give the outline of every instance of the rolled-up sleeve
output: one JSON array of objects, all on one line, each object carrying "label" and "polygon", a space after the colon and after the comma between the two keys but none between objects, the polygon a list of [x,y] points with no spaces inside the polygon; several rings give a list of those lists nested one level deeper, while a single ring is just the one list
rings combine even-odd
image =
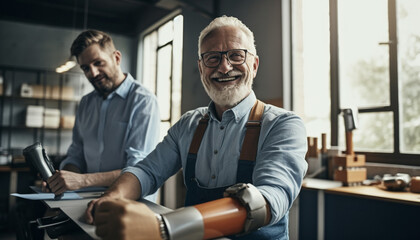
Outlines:
[{"label": "rolled-up sleeve", "polygon": [[286,214],[291,207],[293,202],[299,194],[304,176],[307,170],[307,164],[304,158],[307,150],[306,131],[302,120],[297,116],[292,113],[288,112],[277,117],[273,116],[266,119],[267,123],[262,125],[267,129],[263,129],[264,136],[260,136],[260,148],[257,155],[257,161],[254,173],[254,183],[267,200],[270,205],[271,211],[271,223],[276,223]]},{"label": "rolled-up sleeve", "polygon": [[177,135],[180,131],[180,121],[170,129],[165,137],[149,155],[142,161],[138,162],[135,166],[126,168],[122,170],[122,173],[129,172],[135,175],[138,179],[142,188],[142,197],[146,196],[154,192],[171,176],[178,172],[182,166],[178,143],[179,142],[175,140],[181,138]]}]

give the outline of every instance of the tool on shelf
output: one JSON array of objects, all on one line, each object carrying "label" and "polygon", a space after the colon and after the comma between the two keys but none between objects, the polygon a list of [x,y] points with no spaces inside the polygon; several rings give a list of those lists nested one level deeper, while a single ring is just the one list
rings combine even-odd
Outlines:
[{"label": "tool on shelf", "polygon": [[334,157],[332,165],[334,170],[333,179],[338,181],[342,181],[344,185],[351,186],[357,185],[361,185],[363,181],[367,179],[367,171],[365,167],[365,155],[359,154],[355,154],[353,148],[353,130],[357,129],[358,124],[357,117],[358,110],[356,109],[347,108],[342,110],[343,118],[344,118],[345,130],[346,150],[344,154],[340,154]]}]

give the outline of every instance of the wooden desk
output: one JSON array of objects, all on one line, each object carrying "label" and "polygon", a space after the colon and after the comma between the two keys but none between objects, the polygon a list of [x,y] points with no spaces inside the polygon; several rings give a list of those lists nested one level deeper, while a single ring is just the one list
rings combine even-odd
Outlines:
[{"label": "wooden desk", "polygon": [[420,194],[408,192],[396,192],[388,191],[377,186],[333,187],[331,183],[322,181],[317,185],[317,180],[313,181],[309,179],[308,184],[303,186],[299,198],[299,240],[312,239],[328,240],[331,239],[393,239],[419,239],[418,226],[418,218],[420,215]]},{"label": "wooden desk", "polygon": [[350,196],[367,198],[377,200],[389,201],[398,203],[407,204],[420,205],[420,193],[404,192],[398,192],[388,191],[378,186],[357,186],[355,187],[343,187],[327,189],[325,191],[326,193],[346,195]]},{"label": "wooden desk", "polygon": [[0,166],[0,172],[9,172],[13,171],[20,172],[28,172],[31,170],[27,167],[18,167],[14,168],[16,167],[4,166]]}]

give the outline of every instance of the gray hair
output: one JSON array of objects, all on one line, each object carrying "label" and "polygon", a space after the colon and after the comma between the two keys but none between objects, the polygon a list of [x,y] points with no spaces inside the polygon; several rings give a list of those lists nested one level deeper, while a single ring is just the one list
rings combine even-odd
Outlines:
[{"label": "gray hair", "polygon": [[256,49],[255,43],[254,36],[253,32],[244,24],[240,20],[235,17],[223,15],[223,16],[216,18],[206,27],[201,31],[198,42],[198,54],[200,58],[201,52],[201,45],[204,39],[207,35],[213,31],[222,27],[229,27],[227,26],[235,27],[241,30],[248,38],[248,42],[250,46],[250,52],[256,55],[257,54]]}]

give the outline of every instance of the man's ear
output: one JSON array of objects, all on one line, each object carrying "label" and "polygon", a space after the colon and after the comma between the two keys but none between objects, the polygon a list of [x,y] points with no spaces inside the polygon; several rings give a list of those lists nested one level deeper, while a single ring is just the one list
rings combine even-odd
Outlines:
[{"label": "man's ear", "polygon": [[259,57],[257,56],[254,57],[253,70],[253,74],[254,76],[253,75],[254,79],[256,77],[259,65]]},{"label": "man's ear", "polygon": [[201,60],[197,60],[197,63],[199,70],[201,76],[203,69],[202,71]]},{"label": "man's ear", "polygon": [[114,50],[113,56],[117,64],[117,65],[121,65],[120,64],[122,58],[122,55],[120,51],[116,50],[115,52]]}]

